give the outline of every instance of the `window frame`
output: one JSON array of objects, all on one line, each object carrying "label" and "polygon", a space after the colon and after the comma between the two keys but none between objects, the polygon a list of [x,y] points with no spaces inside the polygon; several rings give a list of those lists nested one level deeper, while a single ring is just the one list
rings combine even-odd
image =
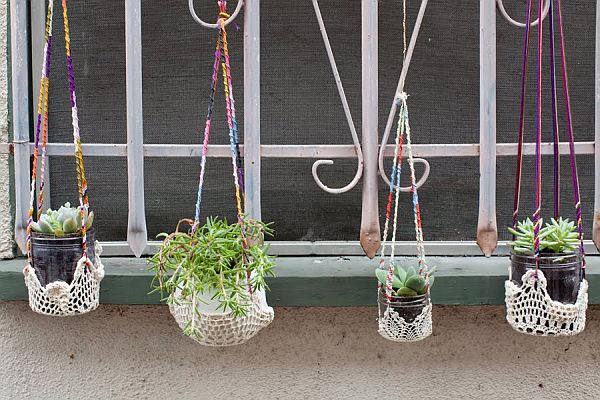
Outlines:
[{"label": "window frame", "polygon": [[[480,143],[413,145],[415,156],[425,158],[448,157],[480,157],[479,221],[476,241],[426,241],[428,255],[481,255],[480,246],[485,255],[491,255],[498,243],[496,254],[508,254],[506,242],[497,242],[496,205],[496,157],[517,154],[517,143],[496,143],[496,0],[480,0]],[[200,157],[201,144],[143,144],[141,0],[124,0],[125,14],[127,110],[127,144],[84,143],[82,147],[85,157],[126,157],[128,168],[128,198],[129,210],[127,242],[108,241],[103,243],[105,254],[112,256],[145,255],[152,254],[161,242],[148,240],[145,216],[143,167],[145,157]],[[35,78],[41,68],[45,11],[45,1],[10,0],[11,34],[13,143],[0,145],[0,154],[14,153],[15,223],[15,238],[22,252],[25,248],[25,234],[29,204],[30,159],[33,149],[30,139],[33,117],[30,113],[31,104],[35,110]],[[242,147],[246,177],[246,210],[252,218],[261,219],[260,173],[262,158],[302,158],[355,159],[357,155],[354,145],[262,145],[260,141],[260,0],[246,0],[244,6],[244,143]],[[363,45],[362,108],[362,143],[365,160],[362,190],[378,186],[377,164],[378,140],[378,73],[376,63],[368,63],[369,59],[377,58],[376,38],[375,46]],[[271,253],[281,255],[363,255],[359,241],[282,241],[271,243]],[[595,154],[595,217],[600,215],[600,7],[596,19],[595,142],[576,142],[577,154]],[[362,0],[362,28],[363,42],[378,37],[377,0]],[[73,155],[73,143],[48,143],[47,156]],[[379,225],[378,216],[377,193],[363,197],[363,209],[368,208],[372,223]],[[208,157],[230,157],[228,145],[209,145]],[[414,254],[414,241],[397,243],[396,255],[410,255]],[[594,218],[593,240],[600,243],[600,227]],[[525,143],[524,154],[534,154],[534,143]],[[543,143],[542,154],[552,154],[552,143]],[[595,251],[593,241],[586,240],[586,251]],[[393,144],[385,148],[387,158],[393,155]],[[568,151],[568,143],[561,143],[561,150]],[[44,204],[51,204],[48,196]],[[34,78],[30,83],[29,72]]]}]

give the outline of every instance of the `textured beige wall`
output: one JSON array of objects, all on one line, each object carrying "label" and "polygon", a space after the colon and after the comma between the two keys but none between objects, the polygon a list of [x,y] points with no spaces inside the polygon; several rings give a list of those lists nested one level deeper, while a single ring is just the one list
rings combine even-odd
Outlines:
[{"label": "textured beige wall", "polygon": [[[10,191],[9,168],[9,155],[0,155],[0,259],[5,258],[9,258],[13,256],[13,246],[12,223],[10,209],[9,195]],[[0,61],[0,92],[0,142],[8,142],[8,113],[7,90],[7,62],[6,58],[7,50],[7,0],[0,0]]]},{"label": "textured beige wall", "polygon": [[183,336],[165,306],[103,306],[87,316],[62,319],[36,315],[23,303],[0,303],[0,399],[318,399],[508,399],[600,399],[599,363],[600,341],[600,307],[592,307],[588,314],[589,324],[585,332],[574,338],[536,338],[514,333],[504,321],[503,307],[436,307],[434,313],[434,336],[418,344],[399,344],[386,341],[376,333],[374,308],[277,308],[275,321],[248,344],[226,349],[205,348]]}]

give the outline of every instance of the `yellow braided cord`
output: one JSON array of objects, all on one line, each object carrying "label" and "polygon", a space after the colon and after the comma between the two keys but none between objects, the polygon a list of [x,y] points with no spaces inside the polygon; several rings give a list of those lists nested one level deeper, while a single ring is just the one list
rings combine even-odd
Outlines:
[{"label": "yellow braided cord", "polygon": [[87,255],[86,251],[87,247],[86,238],[85,214],[89,207],[89,202],[87,194],[87,182],[85,177],[85,173],[79,128],[78,112],[76,98],[73,65],[71,54],[71,46],[67,10],[67,0],[62,0],[63,15],[67,64],[71,107],[76,166],[78,190],[79,194],[79,200],[81,208],[80,215],[81,215],[82,245],[84,255]]},{"label": "yellow braided cord", "polygon": [[66,0],[62,0],[63,16],[63,21],[65,37],[66,47],[66,53],[67,57],[71,56],[70,47],[70,38],[68,21],[67,8]]},{"label": "yellow braided cord", "polygon": [[38,199],[38,219],[42,212],[44,191],[44,183],[45,167],[46,147],[48,128],[49,100],[49,86],[50,82],[48,77],[45,78],[44,93],[44,97],[42,131],[42,167],[41,171],[42,177],[42,182],[40,187],[40,191]]},{"label": "yellow braided cord", "polygon": [[[88,205],[87,186],[87,182],[85,177],[85,173],[81,143],[79,132],[77,109],[75,93],[74,92],[74,84],[72,76],[69,76],[70,84],[72,88],[71,98],[72,106],[73,130],[74,138],[75,152],[78,188],[81,206]],[[66,0],[62,0],[64,26],[66,54],[68,59],[68,67],[71,73],[72,71],[71,50],[71,46],[69,24],[67,10],[67,4]]]},{"label": "yellow braided cord", "polygon": [[[49,80],[47,76],[47,62],[49,43],[51,36],[53,12],[53,0],[50,0],[48,4],[44,40],[45,45],[44,50],[44,56],[41,73],[37,115],[38,122],[36,136],[31,175],[30,198],[30,207],[28,212],[27,237],[27,243],[26,245],[28,258],[31,259],[31,235],[35,202],[35,193],[37,177],[37,163],[39,152],[39,131],[42,117],[44,121],[44,127],[43,153],[45,156],[45,141],[47,130],[48,96]],[[40,204],[38,211],[38,218],[41,212],[41,203],[37,203]],[[43,194],[44,193],[40,192],[40,200]]]}]

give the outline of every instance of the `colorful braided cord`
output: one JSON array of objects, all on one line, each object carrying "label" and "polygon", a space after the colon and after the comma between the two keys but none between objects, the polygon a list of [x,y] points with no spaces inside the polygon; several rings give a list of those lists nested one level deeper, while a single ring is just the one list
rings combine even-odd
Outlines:
[{"label": "colorful braided cord", "polygon": [[40,83],[40,87],[38,104],[36,129],[31,177],[30,196],[30,206],[28,214],[27,239],[27,255],[30,262],[32,258],[31,249],[31,235],[36,199],[35,195],[37,176],[37,164],[39,152],[40,140],[40,136],[42,136],[42,158],[40,184],[40,191],[37,209],[37,216],[41,215],[43,204],[43,191],[45,180],[45,165],[47,134],[48,108],[49,79],[51,60],[52,30],[53,6],[53,1],[49,0],[45,27],[44,50]]},{"label": "colorful braided cord", "polygon": [[[53,0],[49,0],[48,5],[45,29],[45,41],[38,107],[33,157],[29,215],[27,233],[27,254],[31,262],[31,226],[33,222],[35,203],[35,193],[37,177],[37,164],[41,137],[41,152],[40,185],[37,210],[37,217],[41,216],[43,209],[43,201],[45,182],[45,166],[48,124],[49,80],[51,65],[52,43]],[[82,233],[82,244],[83,254],[87,257],[87,238],[84,215],[89,211],[88,189],[84,167],[75,90],[75,84],[67,10],[67,0],[62,0],[63,15],[69,87],[77,175],[79,202],[81,207]]]}]

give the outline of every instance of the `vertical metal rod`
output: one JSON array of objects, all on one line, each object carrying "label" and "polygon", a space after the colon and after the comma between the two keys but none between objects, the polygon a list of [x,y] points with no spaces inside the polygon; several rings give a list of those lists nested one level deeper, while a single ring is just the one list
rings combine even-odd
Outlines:
[{"label": "vertical metal rod", "polygon": [[477,231],[477,242],[483,253],[487,256],[491,256],[497,247],[498,237],[496,214],[496,0],[480,0],[480,178],[479,215]]},{"label": "vertical metal rod", "polygon": [[[31,40],[31,61],[30,68],[32,75],[33,88],[30,102],[32,110],[36,110],[38,105],[38,100],[39,87],[35,87],[39,82],[42,67],[44,47],[45,22],[47,9],[45,0],[35,0],[30,2],[30,18]],[[51,190],[50,167],[50,158],[46,156],[45,165],[45,171],[44,198],[43,202],[45,208],[51,208]],[[36,115],[31,115],[32,119],[32,126],[35,126]],[[41,176],[41,161],[38,164],[38,176]],[[38,180],[37,185],[38,191],[41,180]],[[59,88],[60,91],[65,88]]]},{"label": "vertical metal rod", "polygon": [[[378,169],[381,176],[388,186],[391,183],[387,177],[384,165],[384,159],[385,147],[388,141],[394,122],[396,116],[397,108],[396,96],[400,93],[404,91],[404,86],[418,37],[420,29],[428,2],[428,0],[422,0],[420,8],[418,13],[405,57],[403,61],[403,65],[392,104],[388,115],[388,119],[384,131],[378,157]],[[413,190],[410,186],[406,188],[401,188],[401,190],[408,191]],[[421,186],[417,182],[417,189]],[[422,162],[427,166],[426,161]]]},{"label": "vertical metal rod", "polygon": [[361,0],[361,32],[362,76],[362,146],[364,158],[363,188],[362,199],[362,214],[360,234],[360,243],[367,256],[373,259],[380,246],[380,230],[378,210],[378,166],[377,162],[378,154],[378,0]]},{"label": "vertical metal rod", "polygon": [[30,102],[28,79],[29,65],[28,32],[27,2],[20,0],[11,0],[10,4],[11,30],[11,55],[12,91],[13,136],[14,148],[15,207],[15,239],[22,253],[26,253],[26,231],[28,214],[30,171],[30,162],[29,139],[30,132],[29,109],[29,100]]},{"label": "vertical metal rod", "polygon": [[128,193],[128,222],[127,241],[134,254],[138,257],[142,255],[147,245],[147,233],[145,215],[144,188],[143,120],[142,93],[142,52],[141,29],[141,0],[126,0],[125,5],[126,60],[127,138]]},{"label": "vertical metal rod", "polygon": [[246,0],[244,12],[244,161],[245,183],[245,210],[249,217],[257,220],[261,220],[261,160],[260,137],[260,0]]},{"label": "vertical metal rod", "polygon": [[600,3],[597,1],[596,12],[596,35],[595,58],[595,150],[595,198],[594,205],[593,240],[596,248],[600,250]]}]

